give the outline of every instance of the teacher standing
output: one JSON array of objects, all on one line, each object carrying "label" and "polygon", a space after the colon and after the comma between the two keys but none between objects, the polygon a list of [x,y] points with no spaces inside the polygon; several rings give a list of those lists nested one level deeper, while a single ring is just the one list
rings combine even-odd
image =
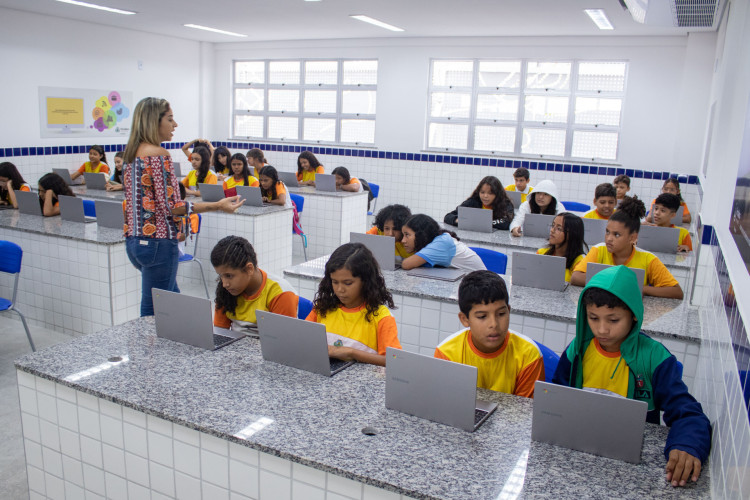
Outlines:
[{"label": "teacher standing", "polygon": [[232,213],[244,203],[236,196],[212,203],[192,203],[182,200],[169,151],[159,145],[163,142],[169,142],[177,125],[168,100],[150,97],[142,100],[135,107],[130,138],[124,152],[123,180],[125,195],[125,220],[126,250],[131,263],[142,273],[141,317],[153,315],[152,287],[179,293],[176,281],[179,255],[177,217],[191,214],[218,210]]}]

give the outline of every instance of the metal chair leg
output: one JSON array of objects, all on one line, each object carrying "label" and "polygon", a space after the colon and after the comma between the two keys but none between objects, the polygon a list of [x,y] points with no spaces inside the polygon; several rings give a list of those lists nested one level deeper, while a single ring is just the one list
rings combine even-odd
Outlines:
[{"label": "metal chair leg", "polygon": [[201,276],[206,294],[206,296],[210,301],[210,297],[205,276],[203,272],[202,264],[198,259],[194,258],[192,262],[198,263]]},{"label": "metal chair leg", "polygon": [[35,345],[31,336],[30,331],[28,326],[24,315],[18,310],[14,307],[9,310],[11,310],[17,313],[20,317],[26,333],[29,342],[32,350],[32,352],[36,352],[36,350]]},{"label": "metal chair leg", "polygon": [[305,261],[307,262],[308,259],[307,258],[306,250],[307,244],[306,235],[302,234],[300,234],[301,240],[302,238],[303,249],[303,253]]}]

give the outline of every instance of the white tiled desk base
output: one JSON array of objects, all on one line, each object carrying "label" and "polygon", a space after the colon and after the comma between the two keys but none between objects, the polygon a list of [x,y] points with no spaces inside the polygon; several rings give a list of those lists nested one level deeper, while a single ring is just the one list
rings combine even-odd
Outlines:
[{"label": "white tiled desk base", "polygon": [[300,221],[308,241],[307,256],[308,260],[329,254],[342,244],[349,242],[351,232],[365,232],[369,227],[367,223],[367,195],[340,197],[299,193],[303,195],[305,199],[303,212],[300,216]]},{"label": "white tiled desk base", "polygon": [[159,500],[168,498],[218,500],[268,499],[273,500],[404,500],[408,498],[214,437],[119,405],[21,371],[17,371],[20,403],[30,499],[102,499]]}]

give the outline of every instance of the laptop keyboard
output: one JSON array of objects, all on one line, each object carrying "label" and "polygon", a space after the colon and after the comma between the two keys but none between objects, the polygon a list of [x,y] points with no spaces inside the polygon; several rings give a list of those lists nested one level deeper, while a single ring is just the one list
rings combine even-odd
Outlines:
[{"label": "laptop keyboard", "polygon": [[332,373],[348,364],[350,362],[341,360],[334,358],[329,358],[330,364],[330,369]]},{"label": "laptop keyboard", "polygon": [[222,335],[215,334],[214,333],[213,338],[214,347],[217,348],[226,344],[234,340],[232,337],[230,337]]},{"label": "laptop keyboard", "polygon": [[474,420],[474,425],[476,426],[489,412],[479,409],[475,409]]}]

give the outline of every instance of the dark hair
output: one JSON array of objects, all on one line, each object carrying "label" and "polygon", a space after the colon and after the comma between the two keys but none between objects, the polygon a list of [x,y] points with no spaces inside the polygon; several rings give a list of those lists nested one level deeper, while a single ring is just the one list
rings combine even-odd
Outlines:
[{"label": "dark hair", "polygon": [[257,148],[253,148],[248,151],[246,155],[248,159],[251,158],[258,160],[265,164],[266,163],[268,163],[261,149]]},{"label": "dark hair", "polygon": [[592,305],[599,307],[606,306],[610,308],[615,308],[620,307],[625,309],[632,314],[632,310],[627,305],[627,304],[614,294],[602,288],[596,287],[592,287],[585,290],[581,299],[581,303],[585,306]]},{"label": "dark hair", "polygon": [[204,147],[200,146],[194,148],[191,154],[198,154],[201,159],[201,163],[198,169],[197,179],[197,183],[203,183],[208,175],[210,166],[210,151]]},{"label": "dark hair", "polygon": [[454,232],[441,229],[437,222],[429,216],[424,214],[414,214],[402,225],[409,227],[415,234],[415,239],[414,252],[416,253],[433,241],[437,237],[442,234],[447,233],[451,235],[454,239],[459,240],[458,236]]},{"label": "dark hair", "polygon": [[529,180],[530,176],[530,173],[528,169],[523,167],[519,167],[514,171],[513,176],[514,178],[521,177],[526,178],[524,179]]},{"label": "dark hair", "polygon": [[342,177],[344,181],[344,184],[348,184],[350,182],[351,178],[350,174],[347,168],[343,167],[344,166],[340,166],[333,169],[332,174],[333,175],[337,175]]},{"label": "dark hair", "polygon": [[[227,266],[233,269],[238,269],[243,270],[248,263],[252,263],[257,269],[257,257],[253,247],[245,238],[238,236],[226,236],[217,243],[212,250],[210,257],[211,263],[215,268],[219,266]],[[236,310],[237,302],[237,297],[232,295],[224,288],[220,276],[217,280],[216,296],[215,301],[217,308],[223,308],[227,312],[232,313]]]},{"label": "dark hair", "polygon": [[680,196],[669,193],[662,193],[655,199],[654,204],[658,204],[663,206],[668,209],[676,212],[680,207]]},{"label": "dark hair", "polygon": [[[76,196],[62,177],[53,172],[43,175],[38,181],[38,185],[44,189],[53,191],[54,192],[56,199],[59,195]],[[40,205],[43,209],[44,205],[44,201],[40,196]]]},{"label": "dark hair", "polygon": [[[214,150],[213,157],[211,161],[211,164],[215,172],[222,172],[226,169],[228,169],[230,174],[232,174],[230,157],[232,157],[232,155],[228,148],[224,146],[220,146]],[[227,160],[227,165],[223,166],[219,161],[218,156],[221,155],[226,156]]]},{"label": "dark hair", "polygon": [[297,173],[301,175],[303,171],[300,160],[305,158],[309,163],[313,170],[313,171],[317,169],[320,165],[319,161],[317,159],[313,153],[309,151],[304,151],[298,156],[297,163],[298,168]]},{"label": "dark hair", "polygon": [[616,198],[616,188],[610,183],[603,183],[598,185],[595,189],[595,200],[601,197],[609,197]]},{"label": "dark hair", "polygon": [[181,199],[185,199],[187,194],[186,191],[186,189],[182,182],[178,182],[178,183],[180,194]]},{"label": "dark hair", "polygon": [[512,220],[514,213],[512,203],[508,197],[505,190],[499,180],[494,176],[485,176],[479,183],[469,198],[481,202],[479,195],[480,190],[485,184],[489,186],[492,193],[496,196],[492,204],[493,219],[497,220],[501,219]]},{"label": "dark hair", "polygon": [[407,219],[412,216],[410,209],[403,205],[397,204],[393,204],[385,207],[379,211],[374,220],[374,224],[380,231],[384,231],[385,224],[388,220],[392,220],[394,225],[394,229],[400,231]]},{"label": "dark hair", "polygon": [[489,304],[498,301],[503,301],[508,305],[509,297],[505,281],[496,273],[486,270],[478,270],[469,273],[461,281],[458,291],[458,302],[460,310],[467,317],[475,304]]},{"label": "dark hair", "polygon": [[243,168],[241,174],[243,178],[245,187],[250,185],[249,180],[250,172],[248,163],[244,154],[237,153],[232,155],[230,160],[228,161],[228,165],[230,168],[231,175],[235,174],[231,168],[231,163],[236,160],[241,162],[243,164]]},{"label": "dark hair", "polygon": [[[569,212],[563,212],[557,215],[563,218],[564,244],[567,244],[565,253],[566,263],[566,269],[571,269],[576,258],[581,255],[588,252],[588,247],[585,243],[584,238],[584,227],[582,219],[578,216]],[[555,247],[553,245],[549,245],[544,253],[546,255],[553,255]],[[584,245],[586,249],[584,252]]]},{"label": "dark hair", "polygon": [[678,179],[673,177],[671,177],[668,179],[663,183],[663,187],[670,183],[674,185],[677,189],[678,191],[678,195],[681,203],[685,201],[682,197],[680,188],[680,184]]},{"label": "dark hair", "polygon": [[611,221],[621,222],[632,232],[638,233],[640,228],[640,219],[644,217],[646,213],[646,209],[644,203],[636,196],[631,197],[625,197],[618,208],[609,219]]},{"label": "dark hair", "polygon": [[531,213],[537,214],[541,213],[547,215],[556,215],[557,206],[557,202],[556,198],[548,193],[543,193],[541,190],[540,193],[547,194],[551,197],[551,201],[544,211],[543,213],[536,201],[535,196],[538,192],[534,191],[527,196],[527,200],[529,203]]},{"label": "dark hair", "polygon": [[366,321],[370,322],[380,305],[386,305],[390,308],[395,308],[391,293],[387,289],[378,264],[370,250],[360,243],[347,243],[337,248],[331,255],[325,266],[325,273],[314,299],[314,308],[319,316],[324,317],[330,312],[341,306],[341,302],[334,292],[331,277],[332,273],[344,268],[350,271],[353,276],[362,279],[362,294],[367,312],[365,316]]},{"label": "dark hair", "polygon": [[267,197],[270,200],[276,199],[278,196],[276,186],[279,181],[278,174],[277,170],[272,165],[266,165],[260,169],[259,176],[264,176],[268,177],[272,179],[272,183],[271,188],[267,190],[263,188],[261,183],[261,191],[262,195]]},{"label": "dark hair", "polygon": [[[122,180],[124,167],[119,170],[114,166],[113,180],[121,184],[123,183],[123,178]],[[122,151],[115,153],[115,159],[120,158],[120,159],[124,159],[124,153]]]},{"label": "dark hair", "polygon": [[615,177],[612,184],[624,183],[625,184],[629,187],[630,187],[630,182],[631,180],[629,176],[623,174]]},{"label": "dark hair", "polygon": [[99,145],[92,145],[89,149],[89,151],[93,150],[100,154],[101,158],[100,162],[106,164],[107,164],[107,161],[105,151],[103,147]]},{"label": "dark hair", "polygon": [[[20,189],[22,185],[26,183],[26,182],[14,164],[10,162],[2,162],[0,165],[0,177],[5,177],[9,179],[16,190]],[[0,199],[5,199],[7,196],[7,188],[0,188]]]}]

